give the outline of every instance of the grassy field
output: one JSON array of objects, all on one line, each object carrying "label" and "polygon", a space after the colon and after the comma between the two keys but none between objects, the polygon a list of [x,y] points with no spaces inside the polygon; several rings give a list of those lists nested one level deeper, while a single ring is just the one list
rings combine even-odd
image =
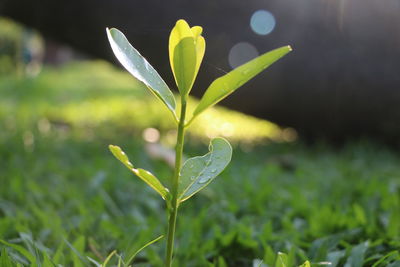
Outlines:
[{"label": "grassy field", "polygon": [[[169,148],[174,142],[173,123],[154,97],[128,75],[103,62],[82,62],[69,64],[60,68],[47,68],[36,78],[2,77],[0,81],[0,266],[91,266],[88,257],[100,262],[113,250],[126,257],[151,240],[165,233],[166,228],[163,201],[150,189],[115,160],[107,148],[108,144],[120,145],[127,152],[132,162],[155,173],[165,181],[173,172],[162,160],[154,161],[147,152],[142,133],[145,128],[156,128],[161,133],[160,143]],[[308,147],[299,142],[285,142],[294,138],[292,131],[218,106],[202,116],[191,129],[188,140],[188,157],[206,153],[209,137],[222,135],[234,143],[234,155],[229,168],[206,189],[181,206],[178,224],[177,245],[175,266],[260,266],[284,266],[275,264],[278,252],[287,253],[288,266],[296,266],[308,259],[315,266],[341,266],[350,267],[373,266],[400,266],[400,155],[390,149],[366,141],[349,144],[339,149],[323,144]],[[136,257],[134,266],[162,266],[165,246],[163,240],[148,247]]]}]

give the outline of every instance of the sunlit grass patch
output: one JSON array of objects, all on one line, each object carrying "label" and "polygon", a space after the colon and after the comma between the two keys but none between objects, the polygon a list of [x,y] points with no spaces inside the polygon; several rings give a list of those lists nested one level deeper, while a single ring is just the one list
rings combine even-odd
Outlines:
[{"label": "sunlit grass patch", "polygon": [[[131,131],[140,132],[149,127],[155,127],[163,133],[174,128],[174,121],[164,112],[159,111],[165,108],[158,105],[157,100],[145,87],[129,75],[102,61],[93,61],[91,62],[75,62],[59,68],[46,67],[40,75],[34,78],[4,79],[0,81],[0,90],[1,99],[0,116],[9,120],[16,119],[16,124],[30,124],[35,121],[46,120],[55,125],[65,125],[78,129],[90,131],[100,127],[107,127],[107,124]],[[257,143],[268,140],[283,141],[293,140],[293,136],[288,138],[285,135],[285,131],[273,123],[250,116],[221,107],[215,107],[200,116],[197,122],[190,127],[190,132],[193,137],[201,139],[204,134],[209,137],[222,136],[229,138],[232,142]],[[192,97],[189,102],[189,106],[192,110],[198,101]],[[209,121],[216,123],[203,123]]]}]

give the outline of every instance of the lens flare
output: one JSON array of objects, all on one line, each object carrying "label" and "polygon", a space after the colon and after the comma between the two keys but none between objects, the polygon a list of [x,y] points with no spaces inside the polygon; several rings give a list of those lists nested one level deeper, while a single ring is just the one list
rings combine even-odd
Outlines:
[{"label": "lens flare", "polygon": [[271,12],[264,10],[256,10],[258,11],[254,12],[250,20],[250,25],[252,30],[257,34],[262,35],[266,35],[270,33],[274,30],[276,23],[275,18]]},{"label": "lens flare", "polygon": [[237,67],[258,56],[259,54],[255,46],[249,43],[245,42],[241,42],[236,44],[231,48],[231,49],[229,53],[228,60],[230,65],[232,69]]}]

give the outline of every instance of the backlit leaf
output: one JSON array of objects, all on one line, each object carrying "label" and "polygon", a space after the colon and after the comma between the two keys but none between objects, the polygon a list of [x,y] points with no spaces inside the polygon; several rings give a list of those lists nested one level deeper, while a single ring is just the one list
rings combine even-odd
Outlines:
[{"label": "backlit leaf", "polygon": [[122,65],[137,79],[146,85],[150,90],[153,93],[166,105],[176,119],[175,109],[176,105],[174,96],[173,94],[167,85],[157,72],[148,62],[129,42],[122,32],[114,28],[110,29],[107,28],[107,35],[113,51],[115,55]]},{"label": "backlit leaf", "polygon": [[197,26],[190,28],[186,21],[181,19],[177,21],[176,26],[172,29],[169,40],[169,50],[170,64],[177,85],[181,95],[186,95],[190,92],[199,69],[205,50],[205,43],[204,38],[201,36],[202,30],[201,26]]},{"label": "backlit leaf", "polygon": [[197,75],[202,61],[204,56],[205,52],[206,45],[205,40],[203,36],[201,36],[203,28],[199,26],[195,26],[191,28],[192,31],[195,39],[196,53],[196,66],[194,79],[195,79]]},{"label": "backlit leaf", "polygon": [[238,67],[225,75],[220,77],[213,81],[201,99],[198,105],[193,113],[193,117],[195,117],[209,107],[217,103],[232,93],[241,86],[282,57],[292,50],[290,46],[286,46],[271,51],[264,54]]},{"label": "backlit leaf", "polygon": [[222,172],[231,160],[232,152],[232,148],[228,142],[222,138],[216,138],[211,140],[209,148],[210,152],[203,156],[194,157],[187,160],[182,167],[180,174],[178,193],[178,198],[182,202],[189,198],[209,184],[210,182]]},{"label": "backlit leaf", "polygon": [[168,199],[169,195],[168,191],[154,175],[150,172],[146,170],[142,169],[135,169],[127,156],[122,150],[119,146],[109,145],[109,148],[113,155],[120,161],[130,170],[137,176],[145,182],[152,188],[157,192],[160,194],[163,199]]}]

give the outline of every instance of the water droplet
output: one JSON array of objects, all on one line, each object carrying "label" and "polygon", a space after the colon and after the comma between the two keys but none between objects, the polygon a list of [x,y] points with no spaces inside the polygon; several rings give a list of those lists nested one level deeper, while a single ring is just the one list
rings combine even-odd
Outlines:
[{"label": "water droplet", "polygon": [[205,183],[209,181],[211,177],[209,176],[204,176],[206,177],[202,177],[199,181],[199,183]]},{"label": "water droplet", "polygon": [[216,171],[216,169],[212,169],[211,172],[211,173],[215,173]]}]

